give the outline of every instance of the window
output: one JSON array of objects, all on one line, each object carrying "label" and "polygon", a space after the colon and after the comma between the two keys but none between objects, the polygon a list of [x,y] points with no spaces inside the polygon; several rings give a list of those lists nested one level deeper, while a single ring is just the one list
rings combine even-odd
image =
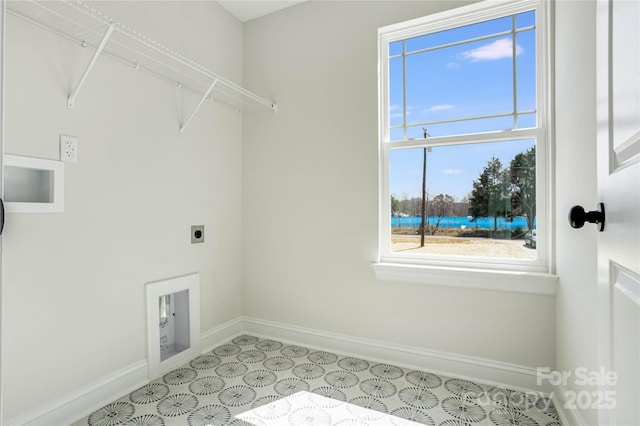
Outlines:
[{"label": "window", "polygon": [[379,29],[380,120],[380,262],[376,267],[376,273],[385,265],[409,265],[414,274],[418,265],[459,270],[510,271],[545,274],[550,272],[549,180],[548,169],[550,150],[548,108],[546,9],[543,1],[524,0],[516,2],[483,2]]}]

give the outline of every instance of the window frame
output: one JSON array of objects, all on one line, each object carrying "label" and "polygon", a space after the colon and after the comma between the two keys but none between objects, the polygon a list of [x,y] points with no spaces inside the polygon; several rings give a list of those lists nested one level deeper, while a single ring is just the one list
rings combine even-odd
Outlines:
[{"label": "window frame", "polygon": [[[544,0],[501,1],[484,1],[384,27],[378,30],[379,92],[379,246],[378,261],[373,265],[378,279],[450,285],[453,277],[463,286],[478,287],[477,275],[497,278],[527,275],[529,284],[524,287],[524,292],[548,294],[555,291],[548,285],[555,280],[552,251],[553,247],[552,204],[552,131],[551,60],[550,9]],[[391,251],[391,215],[389,179],[390,151],[397,149],[447,146],[452,145],[503,141],[532,138],[536,139],[536,196],[537,234],[542,243],[537,245],[537,259],[529,260],[463,256],[409,255]],[[389,45],[394,42],[524,12],[536,10],[536,102],[537,124],[535,128],[516,129],[507,131],[468,134],[416,140],[390,141]],[[500,283],[494,287],[499,290],[510,290]],[[520,287],[514,285],[515,291],[523,291]],[[485,284],[478,288],[488,288]]]}]

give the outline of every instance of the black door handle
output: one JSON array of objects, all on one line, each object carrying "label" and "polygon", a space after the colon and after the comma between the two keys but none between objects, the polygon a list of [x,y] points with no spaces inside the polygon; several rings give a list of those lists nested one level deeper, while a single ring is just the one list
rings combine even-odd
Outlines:
[{"label": "black door handle", "polygon": [[5,222],[5,212],[4,203],[2,199],[0,197],[0,235],[2,234]]},{"label": "black door handle", "polygon": [[597,225],[600,232],[604,231],[605,219],[605,211],[603,203],[598,203],[596,210],[592,211],[586,212],[582,206],[576,205],[571,208],[569,214],[569,221],[572,228],[582,228],[585,222],[593,223]]}]

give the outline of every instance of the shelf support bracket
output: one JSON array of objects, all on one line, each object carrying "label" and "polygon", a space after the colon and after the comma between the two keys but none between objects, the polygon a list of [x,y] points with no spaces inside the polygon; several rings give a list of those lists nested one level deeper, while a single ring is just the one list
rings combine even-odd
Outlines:
[{"label": "shelf support bracket", "polygon": [[184,130],[189,124],[192,119],[198,111],[213,89],[220,79],[216,78],[210,86],[195,108],[188,117],[185,121],[180,128],[179,132],[181,136],[184,135]]},{"label": "shelf support bracket", "polygon": [[70,110],[75,108],[75,100],[87,77],[104,48],[115,27],[115,23],[111,23],[107,29],[99,45],[93,55],[80,80],[72,93],[69,97],[67,102],[67,106]]}]

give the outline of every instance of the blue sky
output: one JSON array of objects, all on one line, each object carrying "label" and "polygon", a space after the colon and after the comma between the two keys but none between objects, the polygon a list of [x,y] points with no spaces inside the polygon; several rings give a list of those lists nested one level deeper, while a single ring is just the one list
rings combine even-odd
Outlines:
[{"label": "blue sky", "polygon": [[[536,108],[535,87],[535,32],[531,30],[518,32],[515,39],[515,55],[517,96],[514,96],[514,40],[511,34],[494,35],[512,29],[511,16],[478,24],[406,40],[406,92],[403,92],[403,71],[402,42],[391,43],[389,51],[391,58],[389,64],[390,126],[402,126],[406,114],[406,139],[423,139],[422,123],[499,114],[510,114],[514,109],[514,99],[518,112],[531,111]],[[527,150],[534,145],[534,140],[522,140],[444,147],[434,147],[428,155],[427,166],[427,190],[432,196],[443,192],[459,199],[471,192],[473,180],[477,178],[493,155],[507,165],[516,154]],[[391,151],[390,193],[402,198],[403,193],[410,197],[419,196],[421,189],[423,148]],[[510,129],[514,127],[512,116],[436,124],[426,126],[431,137],[454,135]],[[526,28],[536,24],[533,11],[516,15],[516,29]],[[535,127],[535,114],[518,114],[518,128]],[[390,130],[392,141],[405,139],[404,128]],[[492,37],[461,44],[456,43],[486,36]],[[424,51],[443,45],[451,46]]]}]

